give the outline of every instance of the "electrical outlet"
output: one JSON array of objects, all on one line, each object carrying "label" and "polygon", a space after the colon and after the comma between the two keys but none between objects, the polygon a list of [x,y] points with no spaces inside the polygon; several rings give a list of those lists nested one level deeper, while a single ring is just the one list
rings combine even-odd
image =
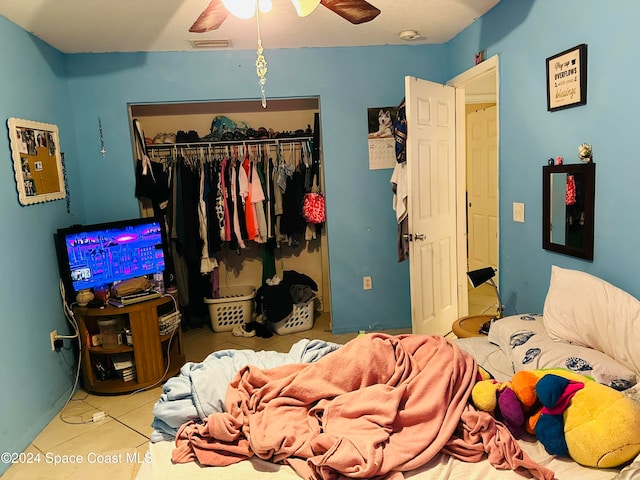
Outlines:
[{"label": "electrical outlet", "polygon": [[57,335],[57,330],[54,330],[50,332],[51,351],[55,351],[55,341],[58,334]]},{"label": "electrical outlet", "polygon": [[363,288],[364,290],[368,290],[372,289],[372,280],[371,276],[367,276],[363,277]]}]

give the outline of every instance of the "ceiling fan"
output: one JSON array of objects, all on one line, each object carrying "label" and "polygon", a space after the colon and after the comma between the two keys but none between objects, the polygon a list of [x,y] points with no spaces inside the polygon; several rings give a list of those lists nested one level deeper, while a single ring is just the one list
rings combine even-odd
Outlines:
[{"label": "ceiling fan", "polygon": [[[353,24],[359,24],[371,21],[381,13],[379,9],[370,4],[364,0],[291,0],[299,16],[303,17],[312,13],[320,3],[327,8],[348,21]],[[234,0],[212,0],[188,31],[196,33],[202,33],[218,29],[230,14],[230,12],[224,4],[231,5]],[[247,3],[252,4],[255,13],[255,0],[243,0],[240,2],[235,3]],[[252,14],[246,18],[251,18]]]}]

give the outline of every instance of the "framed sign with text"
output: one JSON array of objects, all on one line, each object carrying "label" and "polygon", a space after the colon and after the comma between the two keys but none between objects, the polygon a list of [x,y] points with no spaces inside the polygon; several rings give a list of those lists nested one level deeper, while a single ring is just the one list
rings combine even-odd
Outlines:
[{"label": "framed sign with text", "polygon": [[552,111],[587,104],[587,44],[581,44],[546,59],[547,95],[547,110]]}]

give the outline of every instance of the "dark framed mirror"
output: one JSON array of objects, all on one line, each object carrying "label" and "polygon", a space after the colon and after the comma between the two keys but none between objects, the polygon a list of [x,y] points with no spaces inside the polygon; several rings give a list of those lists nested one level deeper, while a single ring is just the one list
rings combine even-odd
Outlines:
[{"label": "dark framed mirror", "polygon": [[590,163],[565,165],[551,165],[543,167],[543,221],[542,225],[543,249],[593,261],[594,249],[594,216],[595,194],[595,163]]}]

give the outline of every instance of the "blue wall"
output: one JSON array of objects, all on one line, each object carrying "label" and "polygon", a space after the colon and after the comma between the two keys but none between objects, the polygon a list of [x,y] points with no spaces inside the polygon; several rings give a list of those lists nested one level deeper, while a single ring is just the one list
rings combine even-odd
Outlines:
[{"label": "blue wall", "polygon": [[[51,352],[49,332],[55,329],[66,335],[68,328],[63,314],[58,287],[58,272],[52,234],[60,226],[75,222],[77,218],[67,214],[65,200],[24,207],[18,202],[17,192],[6,124],[7,118],[13,117],[55,124],[59,127],[61,147],[67,157],[75,158],[75,140],[67,78],[65,56],[0,17],[0,110],[4,126],[0,141],[1,162],[0,173],[0,217],[2,221],[2,233],[0,237],[0,326],[3,333],[0,337],[0,384],[4,386],[0,408],[0,451],[21,452],[59,410],[66,400],[74,371],[67,366],[60,355]],[[74,353],[68,350],[65,354],[69,363],[74,364]],[[77,206],[83,203],[79,194],[72,199]],[[78,177],[71,161],[69,176]],[[0,473],[9,465],[0,464]]]},{"label": "blue wall", "polygon": [[[445,46],[435,46],[270,50],[265,52],[269,66],[266,86],[268,98],[320,96],[323,161],[327,200],[327,225],[331,286],[333,328],[336,333],[367,329],[371,326],[393,328],[410,326],[408,264],[397,263],[395,218],[391,206],[390,170],[368,170],[367,107],[398,105],[404,96],[404,75],[413,75],[446,82]],[[79,156],[82,160],[80,183],[89,221],[104,221],[138,215],[137,200],[133,197],[134,182],[127,105],[132,103],[241,99],[259,97],[259,90],[255,70],[255,51],[229,53],[211,52],[183,53],[72,55],[68,57],[68,74]],[[99,152],[97,117],[102,119],[108,155],[103,158]],[[373,276],[374,290],[362,290],[363,275]]]},{"label": "blue wall", "polygon": [[[617,0],[613,3],[594,0],[503,0],[500,4],[449,43],[450,78],[471,67],[474,51],[486,50],[487,56],[500,55],[500,243],[501,291],[508,313],[542,311],[552,264],[588,272],[605,279],[640,298],[640,283],[636,280],[640,264],[635,237],[640,231],[640,218],[637,214],[640,166],[636,157],[640,95],[632,80],[640,74],[640,66],[633,58],[640,45],[640,37],[635,33],[640,16],[640,3],[630,0]],[[583,142],[593,144],[596,167],[595,238],[594,262],[590,262],[543,250],[541,236],[542,213],[541,209],[542,167],[549,157],[563,156],[566,163],[578,163],[577,148]],[[588,46],[587,105],[554,112],[546,110],[546,58],[582,43]],[[526,203],[526,223],[512,222],[512,202]]]},{"label": "blue wall", "polygon": [[[267,93],[269,97],[320,96],[327,198],[331,288],[336,332],[356,330],[376,322],[388,328],[410,325],[408,265],[396,263],[395,226],[389,185],[390,171],[368,170],[366,108],[400,103],[406,74],[442,82],[472,67],[475,51],[500,56],[500,126],[501,290],[508,312],[541,311],[552,264],[591,272],[640,297],[636,240],[640,227],[635,212],[640,172],[635,156],[636,120],[640,95],[630,88],[640,66],[633,59],[640,46],[640,38],[635,33],[640,15],[640,4],[632,0],[616,0],[615,7],[598,0],[505,0],[446,45],[432,46],[266,50],[269,66]],[[0,252],[4,273],[0,278],[0,322],[2,326],[2,423],[0,427],[0,451],[21,451],[59,410],[71,385],[70,372],[58,354],[50,352],[48,332],[67,328],[57,290],[58,276],[52,241],[54,229],[73,223],[106,221],[138,215],[137,201],[133,197],[133,167],[127,111],[127,103],[257,98],[254,52],[219,52],[62,55],[0,17],[0,109],[4,120],[12,116],[58,124],[69,177],[72,213],[68,215],[64,200],[22,208],[18,203],[7,135],[0,136],[0,152],[5,152],[0,175],[0,196],[5,235],[0,236]],[[577,162],[577,146],[584,141],[593,144],[597,166],[595,252],[593,263],[545,251],[541,247],[541,168],[549,156],[563,155],[568,162]],[[546,111],[545,58],[581,43],[588,43],[588,105],[552,113]],[[526,203],[526,223],[514,223],[511,219],[512,202]],[[108,156],[101,156],[97,117],[101,117]],[[362,275],[372,275],[375,290],[362,291]]]}]

